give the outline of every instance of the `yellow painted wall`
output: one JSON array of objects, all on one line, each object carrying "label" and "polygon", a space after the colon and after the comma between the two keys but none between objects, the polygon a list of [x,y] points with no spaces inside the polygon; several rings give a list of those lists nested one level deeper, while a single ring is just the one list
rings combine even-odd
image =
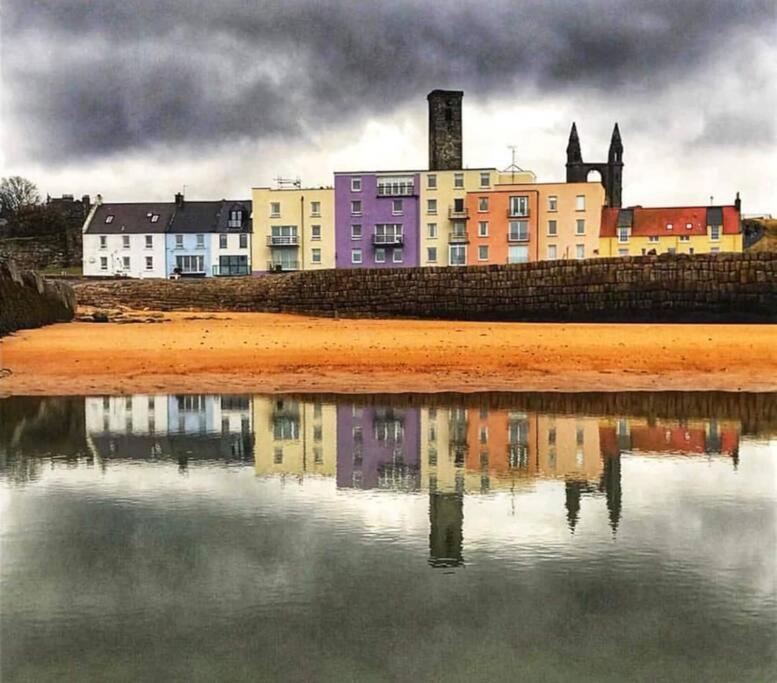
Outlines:
[{"label": "yellow painted wall", "polygon": [[[495,188],[498,183],[514,181],[520,183],[530,183],[535,181],[535,175],[529,171],[512,174],[504,174],[492,168],[488,169],[477,169],[434,171],[420,172],[420,228],[421,232],[420,249],[420,262],[421,266],[449,265],[448,253],[449,237],[454,220],[464,220],[460,218],[451,218],[449,212],[454,206],[454,199],[461,198],[466,203],[466,192]],[[428,199],[437,199],[437,214],[431,214],[427,211]],[[428,223],[435,223],[437,227],[437,238],[429,238]],[[437,261],[430,261],[428,257],[428,247],[437,247]],[[481,173],[490,173],[490,182],[488,187],[481,186]],[[459,188],[454,186],[456,174],[463,174],[463,187]],[[436,176],[436,188],[429,188],[429,176]]]},{"label": "yellow painted wall", "polygon": [[[605,256],[635,256],[642,255],[653,249],[659,254],[668,253],[670,248],[675,249],[676,253],[683,254],[693,253],[698,254],[710,253],[715,249],[721,252],[743,252],[742,234],[722,234],[719,240],[711,240],[708,235],[700,235],[688,236],[690,241],[680,242],[679,235],[665,236],[660,236],[657,241],[650,241],[648,237],[642,236],[633,236],[625,243],[619,242],[617,237],[606,237],[600,239],[600,255]],[[621,252],[626,249],[626,253]]]},{"label": "yellow painted wall", "polygon": [[[296,260],[300,262],[300,270],[311,270],[335,268],[334,188],[283,189],[252,188],[253,214],[252,267],[254,272],[262,272],[267,270],[268,263],[271,259],[271,248],[266,244],[273,225],[295,225],[300,239],[300,246],[296,248]],[[312,240],[312,225],[321,225],[321,240]],[[271,217],[271,205],[274,201],[280,203],[280,217]],[[314,248],[321,249],[321,262],[317,264],[312,261],[312,252]],[[320,201],[320,215],[312,215],[311,202]]]}]

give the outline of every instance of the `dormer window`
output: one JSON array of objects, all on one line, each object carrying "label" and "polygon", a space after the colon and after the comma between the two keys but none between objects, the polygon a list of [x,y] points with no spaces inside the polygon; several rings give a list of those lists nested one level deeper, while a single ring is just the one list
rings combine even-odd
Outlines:
[{"label": "dormer window", "polygon": [[691,230],[693,226],[692,223],[686,223],[686,229]]},{"label": "dormer window", "polygon": [[150,218],[150,222],[153,223],[157,223],[159,219],[159,214],[152,214]]},{"label": "dormer window", "polygon": [[228,225],[229,228],[240,228],[242,224],[242,210],[238,209],[230,210]]},{"label": "dormer window", "polygon": [[671,223],[667,223],[666,226],[666,230],[670,231],[673,230],[673,224]]},{"label": "dormer window", "polygon": [[108,224],[112,223],[114,219],[114,215],[107,215],[105,219],[105,223]]}]

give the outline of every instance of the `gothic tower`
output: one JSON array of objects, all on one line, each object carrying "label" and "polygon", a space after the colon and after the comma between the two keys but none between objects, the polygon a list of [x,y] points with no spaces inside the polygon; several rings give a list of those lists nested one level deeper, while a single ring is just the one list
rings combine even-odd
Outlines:
[{"label": "gothic tower", "polygon": [[567,161],[566,165],[567,173],[566,182],[586,182],[590,171],[597,171],[600,175],[602,184],[606,194],[606,205],[610,207],[622,207],[622,199],[623,147],[618,124],[615,124],[611,139],[607,162],[584,162],[582,154],[576,125],[573,121],[567,148]]},{"label": "gothic tower", "polygon": [[428,94],[429,126],[429,170],[455,170],[463,168],[462,102],[463,91],[434,90]]}]

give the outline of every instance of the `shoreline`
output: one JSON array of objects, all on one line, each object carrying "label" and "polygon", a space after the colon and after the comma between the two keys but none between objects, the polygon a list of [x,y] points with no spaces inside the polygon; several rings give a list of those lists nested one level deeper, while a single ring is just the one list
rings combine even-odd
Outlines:
[{"label": "shoreline", "polygon": [[76,322],[28,330],[0,339],[0,368],[10,368],[11,374],[0,378],[0,395],[71,395],[149,393],[471,393],[489,391],[555,392],[688,391],[777,392],[777,325],[735,325],[508,323],[313,318],[286,314],[246,313],[169,313],[127,312],[144,320],[156,315],[156,323],[102,323]]}]

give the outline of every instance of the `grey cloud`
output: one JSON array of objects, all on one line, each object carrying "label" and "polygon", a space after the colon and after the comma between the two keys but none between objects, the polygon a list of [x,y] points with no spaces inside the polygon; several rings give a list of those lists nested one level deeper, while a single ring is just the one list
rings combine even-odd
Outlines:
[{"label": "grey cloud", "polygon": [[209,146],[240,139],[266,140],[344,125],[419,100],[433,87],[459,87],[475,98],[520,97],[539,87],[550,93],[572,93],[590,88],[611,96],[635,86],[659,88],[704,68],[724,45],[734,46],[745,31],[773,31],[774,5],[769,1],[744,1],[734,6],[724,0],[640,3],[633,0],[594,0],[583,5],[535,0],[520,3],[498,0],[483,6],[456,2],[424,4],[401,0],[390,3],[290,1],[274,4],[232,0],[215,3],[196,0],[154,2],[62,0],[5,0],[2,32],[7,129],[23,135],[22,153],[35,160],[51,161],[113,153],[155,145]]}]

